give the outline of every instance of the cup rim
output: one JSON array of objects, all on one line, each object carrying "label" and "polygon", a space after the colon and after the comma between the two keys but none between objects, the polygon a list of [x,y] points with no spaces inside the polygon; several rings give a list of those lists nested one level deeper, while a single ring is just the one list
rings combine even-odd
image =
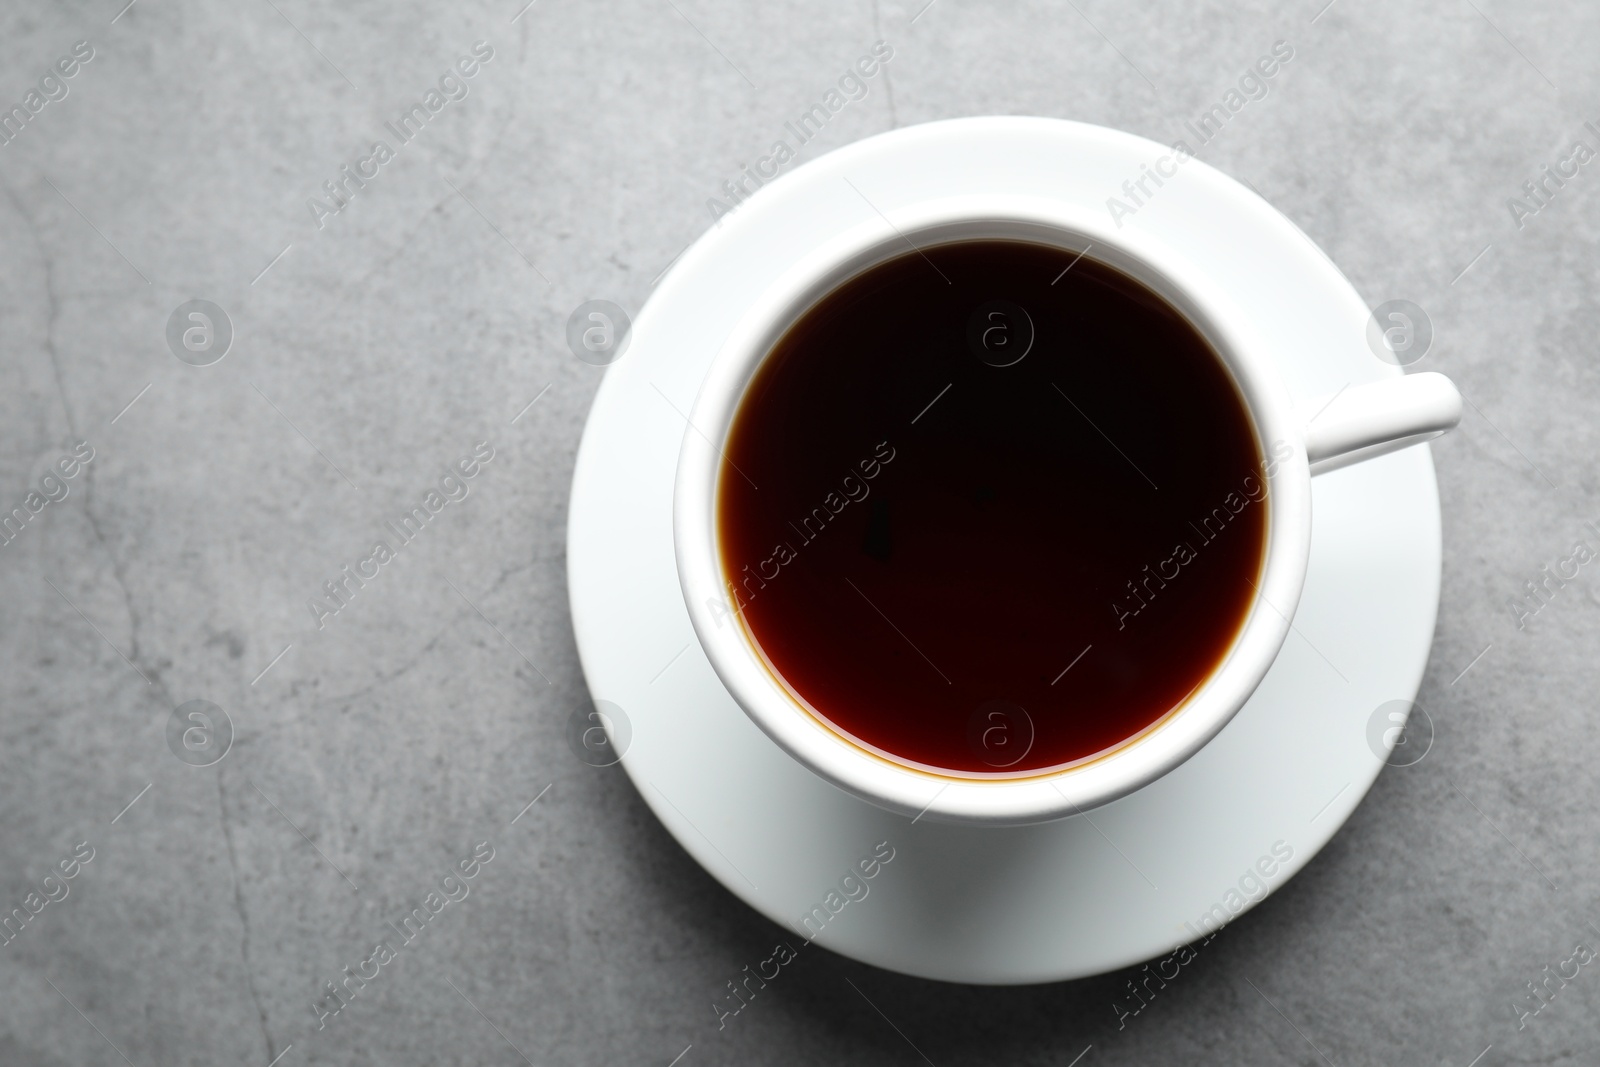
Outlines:
[{"label": "cup rim", "polygon": [[[1071,816],[1133,792],[1179,766],[1223,729],[1259,685],[1286,638],[1305,577],[1310,541],[1310,477],[1300,425],[1270,356],[1238,310],[1204,273],[1140,229],[1115,230],[1104,215],[1072,203],[1035,197],[969,195],[916,202],[873,217],[816,247],[779,276],[744,312],[713,359],[690,412],[676,470],[673,504],[674,549],[681,589],[698,640],[726,689],[753,722],[801,764],[843,789],[887,810],[918,817],[991,825],[1027,824]],[[1013,776],[975,775],[918,767],[872,752],[811,711],[769,666],[742,619],[728,607],[716,512],[724,445],[749,383],[780,337],[818,301],[863,271],[915,249],[982,238],[1026,240],[1085,254],[1129,274],[1164,298],[1203,335],[1232,377],[1246,407],[1266,468],[1259,472],[1266,487],[1267,530],[1256,595],[1227,655],[1197,688],[1150,726],[1108,750],[1071,765]]]}]

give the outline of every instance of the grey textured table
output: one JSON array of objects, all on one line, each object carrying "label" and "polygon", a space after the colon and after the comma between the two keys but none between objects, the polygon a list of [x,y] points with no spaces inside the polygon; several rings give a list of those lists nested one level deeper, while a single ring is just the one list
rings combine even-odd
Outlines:
[{"label": "grey textured table", "polygon": [[[1600,9],[1473,0],[1399,7],[1363,0],[1271,5],[924,4],[479,3],[135,2],[20,4],[0,12],[0,107],[13,107],[0,155],[0,514],[22,509],[0,548],[0,908],[0,1064],[16,1065],[657,1063],[1013,1063],[1594,1064],[1600,977],[1574,946],[1600,947],[1595,641],[1600,620],[1587,548],[1597,549],[1595,293],[1600,174],[1572,144],[1598,150]],[[910,979],[810,953],[719,1032],[710,1004],[779,934],[702,872],[657,824],[619,769],[586,766],[568,749],[566,719],[586,697],[569,626],[563,563],[566,499],[577,440],[600,373],[568,352],[564,324],[581,300],[603,296],[637,312],[658,274],[711,221],[707,203],[881,38],[894,55],[795,161],[890,127],[964,114],[1023,113],[1077,118],[1174,141],[1281,39],[1295,54],[1198,154],[1253,185],[1324,247],[1370,303],[1405,297],[1425,307],[1437,335],[1422,367],[1451,373],[1471,402],[1461,430],[1435,446],[1444,512],[1444,592],[1432,663],[1420,697],[1437,730],[1426,760],[1386,772],[1347,826],[1301,875],[1221,936],[1119,1029],[1132,972],[1044,988],[966,988]],[[415,506],[480,441],[494,450],[392,561],[363,565],[381,522]],[[224,729],[168,732],[174,708],[201,699],[226,711],[232,747],[210,766]],[[317,619],[306,605],[346,567],[379,569],[344,606]],[[437,889],[431,922],[408,942],[390,925]],[[376,970],[336,1015],[325,983]],[[174,311],[196,298],[224,309],[208,327]]]}]

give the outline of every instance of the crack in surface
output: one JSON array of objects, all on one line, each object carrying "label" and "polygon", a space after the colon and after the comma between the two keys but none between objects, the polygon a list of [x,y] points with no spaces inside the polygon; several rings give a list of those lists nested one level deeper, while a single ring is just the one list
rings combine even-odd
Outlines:
[{"label": "crack in surface", "polygon": [[410,230],[404,233],[392,252],[351,284],[342,287],[345,292],[354,295],[363,295],[370,285],[373,279],[385,273],[407,250],[412,239],[426,226],[433,215],[443,214],[443,207],[457,196],[453,191],[441,198],[419,216],[417,221]]},{"label": "crack in surface", "polygon": [[[423,646],[408,656],[404,665],[386,674],[381,673],[369,683],[353,691],[318,699],[317,703],[327,705],[349,704],[361,697],[369,694],[403,676],[421,664],[426,656],[436,648],[444,635],[455,627],[453,622],[431,636]],[[503,568],[492,584],[479,595],[480,599],[488,597],[500,590],[511,576],[533,569],[534,563],[530,562]]]},{"label": "crack in surface", "polygon": [[531,562],[515,565],[502,569],[495,581],[485,590],[480,594],[480,598],[486,598],[497,592],[504,584],[509,577],[515,574],[533,569],[535,563]]},{"label": "crack in surface", "polygon": [[[897,129],[899,126],[888,64],[884,63],[880,66],[883,74],[888,109],[891,121],[891,129]],[[879,5],[879,0],[874,0],[872,5],[874,36],[875,40],[882,40]]]},{"label": "crack in surface", "polygon": [[215,778],[219,803],[219,821],[226,844],[233,884],[235,909],[241,922],[241,939],[240,948],[247,989],[255,1009],[266,1048],[269,1064],[276,1060],[277,1052],[269,1030],[267,1015],[262,1003],[256,984],[250,957],[250,925],[245,907],[233,835],[228,821],[225,790],[222,783],[223,772],[220,767]]},{"label": "crack in surface", "polygon": [[434,634],[419,650],[409,656],[404,665],[387,674],[381,674],[370,683],[350,693],[323,698],[319,703],[332,704],[347,704],[385,685],[402,676],[420,664],[426,654],[433,650],[449,627]]},{"label": "crack in surface", "polygon": [[[385,273],[406,251],[411,241],[428,223],[431,216],[444,214],[445,205],[459,198],[453,188],[451,193],[444,195],[419,217],[415,225],[401,239],[392,252],[353,283],[344,286],[345,291],[360,294],[365,292],[372,279]],[[449,147],[434,146],[430,154],[425,147],[418,161],[437,177],[445,176],[446,167],[439,158]],[[499,148],[506,131],[516,116],[514,107],[479,160],[475,160],[485,169]],[[465,161],[462,175],[455,179],[465,186],[470,179],[467,175],[474,160],[470,149],[463,154]],[[519,70],[526,54],[519,59]],[[522,43],[525,54],[526,43],[525,37]],[[489,117],[492,123],[493,115],[492,109]]]},{"label": "crack in surface", "polygon": [[[13,191],[7,186],[2,187],[9,201],[27,226],[43,267],[47,313],[43,342],[70,437],[74,442],[88,440],[81,430],[66,387],[56,335],[61,313],[61,302],[56,283],[56,268],[40,237],[37,224]],[[111,548],[101,520],[94,507],[95,465],[91,462],[84,465],[83,512],[96,541],[109,562],[128,616],[130,650],[127,657],[144,672],[169,705],[174,705],[157,666],[141,661],[139,638],[141,620],[129,586],[125,567]]]},{"label": "crack in surface", "polygon": [[[159,668],[148,662],[143,662],[138,635],[142,622],[128,582],[126,568],[111,547],[101,520],[94,507],[94,486],[95,464],[85,464],[83,511],[95,539],[110,565],[128,616],[130,650],[127,658],[138,666],[150,678],[150,686],[169,709],[177,706]],[[81,431],[66,389],[56,337],[62,302],[56,289],[55,266],[39,238],[37,227],[9,187],[0,187],[29,228],[43,265],[48,313],[43,344],[49,360],[67,427],[74,441],[87,440]],[[219,820],[226,844],[233,882],[235,907],[242,926],[241,952],[247,987],[265,1040],[269,1063],[275,1059],[277,1051],[268,1029],[267,1017],[255,984],[250,958],[250,926],[244,904],[235,847],[228,819],[225,792],[220,767],[216,779],[219,804]]]},{"label": "crack in surface", "polygon": [[58,317],[59,303],[55,290],[52,263],[39,234],[37,222],[27,210],[9,185],[0,185],[13,209],[26,227],[42,264],[46,281],[46,300],[48,312],[43,343],[50,364],[69,430],[76,436],[74,415],[67,399],[54,341],[55,325]]}]

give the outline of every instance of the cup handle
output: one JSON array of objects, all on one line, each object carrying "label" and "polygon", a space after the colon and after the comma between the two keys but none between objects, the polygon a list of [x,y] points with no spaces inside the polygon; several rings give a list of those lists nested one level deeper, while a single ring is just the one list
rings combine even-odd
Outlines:
[{"label": "cup handle", "polygon": [[1305,450],[1312,475],[1324,473],[1440,436],[1460,423],[1463,400],[1450,378],[1435,372],[1420,372],[1391,380],[1348,387],[1312,407],[1316,412],[1304,429]]}]

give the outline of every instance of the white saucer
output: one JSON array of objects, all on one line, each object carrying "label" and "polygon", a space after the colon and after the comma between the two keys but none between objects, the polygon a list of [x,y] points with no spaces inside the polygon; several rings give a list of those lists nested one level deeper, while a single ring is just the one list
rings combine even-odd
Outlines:
[{"label": "white saucer", "polygon": [[[791,761],[731,700],[695,643],[676,577],[671,530],[674,463],[702,374],[741,310],[806,249],[889,208],[928,198],[984,191],[1054,196],[1098,206],[1170,149],[1127,134],[1058,120],[1009,118],[944,121],[876,136],[821,158],[770,184],[686,251],[637,318],[629,347],[599,389],[578,453],[568,524],[569,591],[578,648],[592,695],[622,707],[633,731],[623,765],[648,804],[684,848],[729,890],[776,922],[793,930],[879,842],[889,841],[895,856],[824,928],[816,942],[860,961],[923,977],[978,983],[1025,983],[1088,976],[1164,954],[1248,903],[1245,896],[1282,887],[1337,831],[1384,766],[1367,742],[1370,716],[1387,701],[1414,698],[1427,660],[1438,602],[1441,554],[1439,507],[1431,456],[1425,445],[1316,478],[1310,570],[1291,636],[1259,690],[1226,729],[1189,762],[1143,790],[1082,816],[1024,829],[973,829],[891,815],[841,792]],[[1284,380],[1302,411],[1344,387],[1401,373],[1372,354],[1364,340],[1369,311],[1332,263],[1278,211],[1222,173],[1192,159],[1123,224],[1148,229],[1211,272],[1280,347]]]}]

